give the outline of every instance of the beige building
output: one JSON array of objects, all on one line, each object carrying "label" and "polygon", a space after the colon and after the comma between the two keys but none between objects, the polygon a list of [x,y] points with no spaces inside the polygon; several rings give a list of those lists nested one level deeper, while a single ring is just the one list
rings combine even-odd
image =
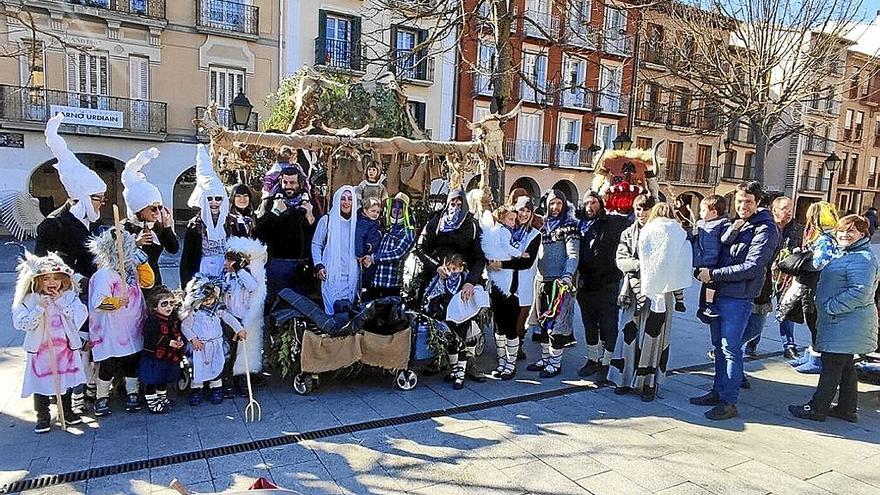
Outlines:
[{"label": "beige building", "polygon": [[149,179],[158,186],[169,207],[172,202],[178,222],[190,216],[185,205],[189,190],[181,175],[194,163],[195,144],[205,139],[190,121],[212,100],[221,106],[221,120],[229,124],[228,104],[242,91],[255,107],[248,127],[256,130],[261,116],[266,115],[265,96],[277,88],[279,71],[279,1],[257,0],[238,2],[219,0],[34,0],[25,2],[38,27],[36,34],[14,20],[20,1],[0,1],[10,15],[0,17],[1,42],[7,50],[21,50],[21,57],[0,59],[0,132],[4,158],[0,166],[0,189],[13,190],[29,189],[47,211],[67,199],[51,164],[53,160],[42,135],[46,120],[59,111],[67,115],[62,131],[71,149],[107,181],[109,201],[122,204],[119,178],[123,164],[140,151],[155,145],[162,154],[143,169]]},{"label": "beige building", "polygon": [[287,77],[305,65],[355,79],[374,80],[390,69],[408,96],[410,113],[429,138],[445,140],[451,137],[454,123],[453,99],[457,70],[453,39],[435,40],[430,47],[419,49],[429,38],[430,23],[408,22],[398,13],[383,8],[375,2],[368,0],[291,0],[283,2],[282,17],[283,42],[282,73]]}]

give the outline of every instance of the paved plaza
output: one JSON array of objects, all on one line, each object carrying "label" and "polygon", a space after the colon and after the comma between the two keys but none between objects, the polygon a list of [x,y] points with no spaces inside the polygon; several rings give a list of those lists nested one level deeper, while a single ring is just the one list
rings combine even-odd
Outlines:
[{"label": "paved plaza", "polygon": [[[412,392],[393,390],[390,376],[326,381],[312,396],[300,397],[276,377],[257,394],[264,413],[261,423],[244,423],[241,399],[191,408],[181,395],[171,415],[126,414],[116,402],[113,414],[98,421],[91,418],[69,433],[55,429],[47,435],[34,435],[31,401],[19,398],[23,364],[22,335],[12,329],[8,312],[0,322],[0,429],[0,487],[16,487],[16,481],[152,459],[167,459],[155,467],[114,474],[109,469],[87,480],[29,489],[22,493],[153,494],[172,493],[166,486],[176,477],[197,493],[248,487],[259,476],[304,494],[557,494],[561,495],[588,494],[874,494],[880,492],[880,388],[862,385],[860,421],[856,426],[831,418],[824,423],[800,422],[787,414],[786,405],[808,400],[818,376],[798,375],[778,355],[781,346],[774,323],[769,321],[759,350],[764,357],[745,363],[753,386],[741,394],[739,419],[718,423],[710,422],[686,399],[710,388],[711,374],[705,354],[709,335],[690,313],[675,316],[672,332],[671,367],[677,369],[654,403],[644,403],[636,396],[615,396],[610,388],[597,388],[575,376],[585,353],[583,345],[566,353],[561,376],[545,381],[521,368],[514,382],[467,384],[464,390],[454,391],[438,377],[424,377]],[[373,425],[333,436],[324,429],[398,417],[390,426]],[[10,301],[15,275],[0,273],[0,294]],[[286,436],[299,442],[276,441],[277,447],[254,448],[254,441]],[[172,463],[165,457],[188,452],[193,461]],[[225,446],[238,445],[238,453],[210,456]],[[798,343],[808,342],[806,328],[798,327]],[[490,369],[491,341],[482,365]],[[501,399],[513,399],[492,408],[484,404]],[[537,356],[537,346],[529,341],[526,351]]]}]

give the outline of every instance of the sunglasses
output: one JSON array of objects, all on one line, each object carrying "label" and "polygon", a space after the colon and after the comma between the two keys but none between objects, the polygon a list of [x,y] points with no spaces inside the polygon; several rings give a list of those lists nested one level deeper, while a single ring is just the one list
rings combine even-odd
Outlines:
[{"label": "sunglasses", "polygon": [[173,307],[174,303],[173,301],[166,300],[158,303],[158,307],[163,308],[169,307]]},{"label": "sunglasses", "polygon": [[156,212],[160,211],[161,207],[156,205],[152,206],[147,207],[147,209],[151,211]]},{"label": "sunglasses", "polygon": [[208,196],[207,199],[209,201],[218,202],[222,202],[223,198],[222,196]]},{"label": "sunglasses", "polygon": [[97,202],[105,203],[106,201],[105,197],[102,195],[90,195],[90,199]]}]

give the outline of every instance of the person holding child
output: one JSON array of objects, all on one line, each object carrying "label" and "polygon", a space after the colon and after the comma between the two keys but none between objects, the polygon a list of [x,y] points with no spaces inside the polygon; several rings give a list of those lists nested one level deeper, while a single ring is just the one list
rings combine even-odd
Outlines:
[{"label": "person holding child", "polygon": [[18,278],[12,306],[13,325],[16,329],[26,332],[23,347],[27,354],[22,390],[22,398],[33,395],[36,415],[35,433],[45,433],[51,429],[50,396],[61,395],[61,403],[56,406],[62,408],[66,425],[75,425],[83,422],[71,405],[72,389],[85,383],[84,364],[79,350],[83,343],[78,330],[86,322],[87,308],[79,299],[81,275],[77,274],[53,252],[41,258],[26,252],[18,267]]},{"label": "person holding child", "polygon": [[402,192],[388,199],[386,209],[386,220],[387,230],[384,234],[378,248],[374,253],[366,255],[361,262],[366,271],[364,277],[365,287],[362,298],[367,301],[388,296],[401,296],[400,274],[402,261],[412,248],[415,241],[414,228],[411,222],[409,207],[410,200],[408,196]]}]

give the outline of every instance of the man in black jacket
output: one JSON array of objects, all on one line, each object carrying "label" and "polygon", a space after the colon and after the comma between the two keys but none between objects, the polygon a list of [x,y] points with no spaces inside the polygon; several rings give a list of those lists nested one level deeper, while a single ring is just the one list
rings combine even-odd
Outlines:
[{"label": "man in black jacket", "polygon": [[[96,268],[93,262],[93,257],[86,246],[86,241],[93,235],[97,235],[101,222],[91,222],[86,219],[80,220],[71,212],[71,208],[76,200],[70,199],[58,209],[48,215],[38,227],[35,248],[35,255],[44,256],[49,252],[57,252],[64,262],[77,273],[84,276],[84,284],[95,273]],[[90,196],[93,207],[97,212],[105,202],[103,193]]]},{"label": "man in black jacket", "polygon": [[602,199],[597,193],[590,191],[584,195],[583,217],[580,223],[581,238],[580,242],[578,270],[578,288],[577,299],[580,307],[586,335],[588,355],[586,364],[577,373],[583,377],[589,377],[598,373],[597,381],[602,383],[607,375],[608,366],[615,347],[618,331],[618,314],[617,299],[622,273],[616,266],[615,257],[621,234],[630,224],[629,220],[624,216],[606,213]]},{"label": "man in black jacket", "polygon": [[266,198],[261,208],[262,212],[256,221],[255,237],[266,244],[268,256],[267,271],[267,308],[271,308],[275,297],[283,288],[291,288],[306,295],[314,285],[314,274],[309,273],[312,239],[315,228],[315,219],[309,195],[305,190],[306,178],[297,168],[293,166],[282,169],[279,180],[281,189],[276,195]]}]

